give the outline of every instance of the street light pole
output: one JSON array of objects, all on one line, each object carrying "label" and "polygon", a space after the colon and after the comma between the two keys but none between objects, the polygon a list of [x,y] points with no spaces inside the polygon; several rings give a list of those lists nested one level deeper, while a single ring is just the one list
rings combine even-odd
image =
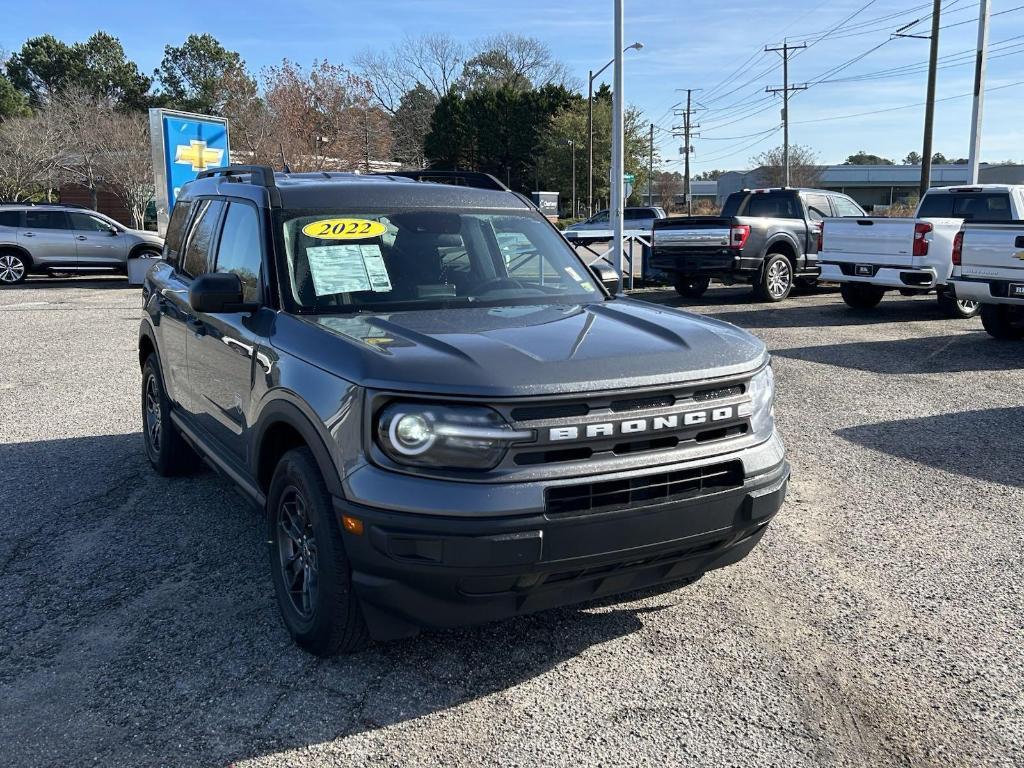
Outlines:
[{"label": "street light pole", "polygon": [[[612,59],[597,71],[590,70],[588,74],[588,131],[587,135],[588,145],[588,217],[594,214],[593,205],[593,143],[594,138],[593,121],[593,84],[597,77],[616,61]],[[634,42],[624,50],[639,50],[644,47],[642,42]]]},{"label": "street light pole", "polygon": [[593,215],[593,103],[593,83],[595,75],[591,69],[588,78],[588,129],[587,133],[588,149],[588,190],[587,213],[588,218]]},{"label": "street light pole", "polygon": [[614,235],[613,244],[614,266],[619,274],[617,292],[621,291],[623,283],[622,279],[624,212],[624,149],[623,145],[624,119],[623,39],[624,17],[624,0],[614,0],[614,48],[613,103],[610,211]]},{"label": "street light pole", "polygon": [[979,174],[981,139],[981,127],[984,102],[984,92],[988,46],[989,8],[989,0],[980,0],[977,52],[972,113],[971,136],[969,151],[969,184],[978,184]]},{"label": "street light pole", "polygon": [[576,165],[575,142],[573,139],[567,139],[567,142],[570,147],[572,160],[571,164],[572,170],[572,192],[571,196],[572,200],[572,219],[577,216],[576,178]]}]

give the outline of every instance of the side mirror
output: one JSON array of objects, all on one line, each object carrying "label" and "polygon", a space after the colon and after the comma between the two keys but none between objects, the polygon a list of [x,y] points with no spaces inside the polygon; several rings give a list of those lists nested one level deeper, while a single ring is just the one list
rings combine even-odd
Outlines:
[{"label": "side mirror", "polygon": [[199,313],[232,313],[249,311],[255,307],[243,303],[243,286],[238,275],[231,273],[209,273],[196,277],[189,290],[189,303],[192,309]]},{"label": "side mirror", "polygon": [[601,259],[599,259],[589,265],[589,269],[597,281],[603,284],[610,293],[615,294],[619,291],[619,275],[613,266]]}]

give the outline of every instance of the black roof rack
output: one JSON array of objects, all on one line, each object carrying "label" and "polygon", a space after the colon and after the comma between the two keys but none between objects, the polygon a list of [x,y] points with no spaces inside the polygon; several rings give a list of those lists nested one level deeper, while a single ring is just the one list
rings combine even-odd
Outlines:
[{"label": "black roof rack", "polygon": [[221,167],[208,169],[200,172],[196,178],[210,178],[218,176],[232,177],[246,175],[250,177],[250,183],[265,187],[276,187],[274,170],[268,166],[260,165],[229,165]]},{"label": "black roof rack", "polygon": [[408,178],[419,181],[441,183],[447,183],[462,186],[508,192],[510,190],[493,175],[481,172],[471,171],[422,170],[418,171],[401,171],[372,174],[377,175]]}]

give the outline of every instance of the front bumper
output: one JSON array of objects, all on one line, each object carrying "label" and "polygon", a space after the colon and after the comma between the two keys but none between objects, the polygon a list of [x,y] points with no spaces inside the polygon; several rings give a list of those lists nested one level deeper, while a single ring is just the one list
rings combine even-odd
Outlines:
[{"label": "front bumper", "polygon": [[928,268],[920,268],[874,265],[863,261],[875,271],[871,276],[851,274],[856,265],[831,262],[822,262],[820,280],[830,282],[847,283],[862,283],[891,288],[933,289],[940,284],[935,270]]},{"label": "front bumper", "polygon": [[949,283],[954,292],[957,299],[976,301],[985,304],[1004,304],[1016,306],[1024,306],[1024,299],[1018,298],[1012,298],[1007,295],[1010,281],[1000,280],[987,280],[956,278],[952,278]]},{"label": "front bumper", "polygon": [[[693,581],[705,572],[737,562],[753,549],[785,499],[791,469],[779,451],[774,465],[743,477],[739,486],[695,498],[568,515],[543,511],[499,516],[434,515],[374,508],[336,498],[335,513],[358,518],[363,524],[363,534],[343,533],[352,568],[353,585],[373,637],[383,640],[414,635],[423,627],[439,628],[491,621],[661,584]],[[491,495],[502,496],[503,488],[490,486]]]}]

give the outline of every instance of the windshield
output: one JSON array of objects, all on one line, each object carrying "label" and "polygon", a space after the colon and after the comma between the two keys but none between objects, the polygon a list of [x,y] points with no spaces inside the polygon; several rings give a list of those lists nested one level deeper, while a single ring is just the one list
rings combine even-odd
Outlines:
[{"label": "windshield", "polygon": [[453,307],[537,304],[579,304],[603,300],[604,296],[591,275],[560,236],[546,222],[535,216],[511,212],[455,212],[436,210],[404,210],[361,212],[320,209],[282,211],[279,221],[286,260],[287,292],[300,312],[320,313]]}]

